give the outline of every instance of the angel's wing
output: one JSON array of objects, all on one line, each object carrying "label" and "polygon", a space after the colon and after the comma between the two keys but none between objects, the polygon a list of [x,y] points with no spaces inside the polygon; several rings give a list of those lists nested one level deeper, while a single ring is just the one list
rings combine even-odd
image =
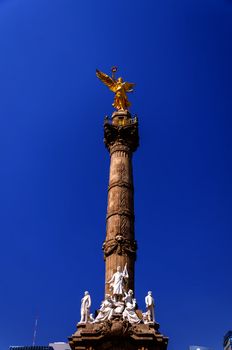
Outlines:
[{"label": "angel's wing", "polygon": [[115,86],[116,84],[114,80],[106,74],[102,72],[97,69],[96,70],[96,74],[99,79],[106,85],[110,88],[111,91],[115,92]]},{"label": "angel's wing", "polygon": [[135,85],[135,83],[133,83],[125,82],[124,85],[125,90],[128,92],[132,92]]}]

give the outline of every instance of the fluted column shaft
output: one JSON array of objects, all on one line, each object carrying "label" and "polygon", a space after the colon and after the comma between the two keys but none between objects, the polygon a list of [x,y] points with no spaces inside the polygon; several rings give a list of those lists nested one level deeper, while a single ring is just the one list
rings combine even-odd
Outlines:
[{"label": "fluted column shaft", "polygon": [[[132,160],[132,153],[136,148],[138,143],[137,120],[133,120],[128,112],[116,112],[113,116],[112,124],[108,122],[105,125],[105,142],[110,154],[110,168],[108,194],[108,200],[106,222],[106,239],[103,246],[105,261],[105,280],[108,281],[116,270],[118,265],[123,269],[126,263],[129,276],[127,288],[134,290],[134,268],[136,256],[136,243],[134,235],[134,194],[133,183]],[[109,286],[107,283],[105,292],[109,293]],[[119,113],[121,119],[116,119]]]}]

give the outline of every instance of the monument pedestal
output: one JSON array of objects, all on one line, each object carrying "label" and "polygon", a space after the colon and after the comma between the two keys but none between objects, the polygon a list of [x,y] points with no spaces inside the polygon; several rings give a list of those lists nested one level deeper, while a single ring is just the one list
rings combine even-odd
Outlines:
[{"label": "monument pedestal", "polygon": [[159,327],[159,324],[131,324],[127,321],[119,320],[115,320],[111,321],[96,323],[78,324],[78,329],[69,339],[69,343],[72,350],[166,350],[168,341],[168,338],[163,335],[158,331]]}]

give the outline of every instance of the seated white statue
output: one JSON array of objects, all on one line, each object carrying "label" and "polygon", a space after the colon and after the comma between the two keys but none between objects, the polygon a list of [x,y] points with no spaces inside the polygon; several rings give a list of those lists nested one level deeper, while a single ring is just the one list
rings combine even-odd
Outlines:
[{"label": "seated white statue", "polygon": [[114,309],[114,304],[109,294],[106,294],[105,296],[105,300],[102,302],[101,307],[97,316],[93,322],[94,323],[100,322],[108,320],[110,320],[112,317]]},{"label": "seated white statue", "polygon": [[144,324],[148,324],[149,322],[148,316],[147,312],[143,313],[142,312],[143,320]]},{"label": "seated white statue", "polygon": [[135,311],[136,309],[136,299],[132,299],[132,301],[126,301],[126,306],[123,312],[123,319],[125,320],[127,320],[131,323],[140,323],[141,321],[137,315]]},{"label": "seated white statue", "polygon": [[113,314],[115,316],[122,315],[123,312],[125,307],[125,303],[123,302],[122,302],[118,301],[120,302],[115,302],[114,305],[115,306]]}]

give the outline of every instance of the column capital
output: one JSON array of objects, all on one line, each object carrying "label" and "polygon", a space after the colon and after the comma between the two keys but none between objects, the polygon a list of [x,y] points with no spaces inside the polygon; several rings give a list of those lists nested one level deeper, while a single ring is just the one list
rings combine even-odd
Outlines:
[{"label": "column capital", "polygon": [[138,121],[137,117],[132,118],[130,113],[127,111],[117,111],[113,113],[111,118],[106,117],[104,123],[104,142],[107,148],[111,154],[116,151],[123,151],[127,153],[131,153],[135,151],[139,145],[138,125]]}]

